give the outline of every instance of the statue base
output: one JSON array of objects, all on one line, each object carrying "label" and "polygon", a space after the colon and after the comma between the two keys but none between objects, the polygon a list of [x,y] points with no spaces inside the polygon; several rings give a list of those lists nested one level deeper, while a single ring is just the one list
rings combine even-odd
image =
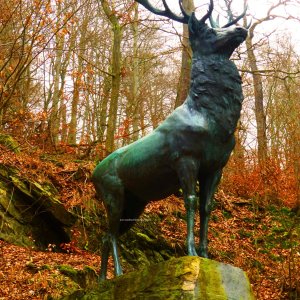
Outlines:
[{"label": "statue base", "polygon": [[185,256],[187,257],[176,258],[155,264],[141,270],[129,273],[101,283],[94,289],[87,291],[78,291],[63,299],[75,299],[130,300],[134,299],[147,300],[185,299],[220,300],[226,299],[235,300],[241,299],[246,300],[251,300],[255,299],[247,276],[244,271],[236,267],[208,259],[197,257]]}]

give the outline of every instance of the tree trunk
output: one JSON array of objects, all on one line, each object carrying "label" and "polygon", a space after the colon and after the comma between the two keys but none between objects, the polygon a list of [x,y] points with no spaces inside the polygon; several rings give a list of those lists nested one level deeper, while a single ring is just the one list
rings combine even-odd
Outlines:
[{"label": "tree trunk", "polygon": [[139,67],[138,44],[138,3],[134,3],[134,17],[133,21],[131,25],[131,30],[133,38],[132,47],[132,60],[129,60],[130,68],[130,75],[128,85],[127,97],[126,112],[126,120],[124,120],[124,131],[122,141],[123,146],[128,144],[138,139],[139,133],[139,108],[138,97],[139,75]]},{"label": "tree trunk", "polygon": [[255,112],[257,127],[258,154],[258,160],[261,167],[263,167],[266,161],[267,157],[267,147],[266,124],[266,118],[264,110],[264,100],[262,79],[258,68],[253,46],[252,42],[253,32],[254,29],[250,28],[249,35],[246,41],[247,52],[248,56],[249,63],[252,74],[253,80],[253,84],[255,103]]},{"label": "tree trunk", "polygon": [[138,11],[138,3],[136,3],[134,9],[134,21],[132,25],[133,37],[133,63],[132,84],[132,118],[132,129],[133,127],[132,141],[137,140],[139,135],[138,128],[139,118],[139,114],[138,107],[139,109],[138,101],[138,97],[139,75],[139,69],[138,48],[138,16],[139,18]]},{"label": "tree trunk", "polygon": [[111,77],[108,75],[106,75],[103,80],[104,81],[102,91],[102,95],[101,99],[102,99],[101,103],[99,103],[98,107],[99,115],[97,119],[97,139],[103,144],[105,132],[107,128],[107,113],[109,98],[111,90]]},{"label": "tree trunk", "polygon": [[69,125],[68,142],[70,144],[76,144],[76,140],[78,112],[78,108],[80,97],[80,91],[82,87],[83,67],[83,59],[85,51],[85,47],[87,27],[89,22],[88,14],[85,14],[85,18],[81,26],[79,46],[78,65],[78,67],[75,76],[74,88],[73,93],[73,97],[71,109],[71,120]]},{"label": "tree trunk", "polygon": [[298,139],[294,146],[295,146],[294,153],[295,153],[294,168],[295,177],[296,183],[296,203],[295,208],[299,215],[300,213],[300,149],[299,151],[300,144],[299,139],[300,141],[300,135],[298,135]]},{"label": "tree trunk", "polygon": [[109,107],[106,142],[105,146],[108,153],[112,152],[114,149],[114,136],[116,128],[117,115],[119,95],[120,90],[121,76],[121,47],[122,35],[123,31],[118,18],[115,13],[110,7],[107,0],[101,0],[102,7],[112,26],[113,34],[113,46],[111,62],[111,68],[113,76],[112,79],[111,97]]},{"label": "tree trunk", "polygon": [[[188,25],[184,24],[183,26],[182,47],[182,56],[181,65],[180,76],[177,89],[177,94],[175,102],[175,108],[181,105],[185,100],[188,94],[189,87],[190,83],[191,61],[192,57],[192,51],[189,42]],[[189,13],[191,13],[195,9],[193,0],[183,0],[183,6],[185,10]]]},{"label": "tree trunk", "polygon": [[59,93],[60,102],[60,106],[59,111],[60,111],[61,131],[61,142],[63,143],[67,143],[68,138],[68,134],[67,113],[67,105],[66,105],[64,97],[63,97],[66,81],[65,79],[67,74],[68,68],[70,62],[72,51],[74,50],[75,46],[76,39],[77,33],[75,26],[73,26],[72,31],[69,42],[69,45],[65,47],[67,47],[68,51],[65,55],[65,58],[63,62],[62,62],[60,78],[61,78],[61,83]]},{"label": "tree trunk", "polygon": [[60,36],[61,35],[56,35],[56,56],[53,69],[53,88],[52,103],[50,117],[49,125],[51,140],[51,141],[55,147],[56,146],[58,142],[59,124],[60,120],[59,119],[59,111],[58,107],[59,103],[60,89],[60,80],[62,60],[64,44],[64,37]]}]

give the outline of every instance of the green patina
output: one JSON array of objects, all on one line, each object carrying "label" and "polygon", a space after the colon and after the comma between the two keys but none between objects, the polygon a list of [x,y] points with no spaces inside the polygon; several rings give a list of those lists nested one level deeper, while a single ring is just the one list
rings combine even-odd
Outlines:
[{"label": "green patina", "polygon": [[[117,250],[117,239],[129,230],[142,213],[147,203],[166,198],[182,189],[187,210],[187,254],[193,256],[208,257],[208,223],[212,205],[214,193],[222,176],[222,171],[227,162],[234,147],[235,141],[234,134],[240,115],[243,98],[241,77],[234,63],[230,58],[235,49],[246,39],[248,30],[242,27],[229,27],[235,24],[246,14],[245,10],[241,16],[232,20],[222,28],[217,28],[217,24],[211,27],[205,23],[210,19],[214,7],[213,0],[210,0],[208,11],[199,21],[194,13],[190,14],[184,12],[182,6],[183,17],[175,17],[164,1],[165,13],[151,6],[147,0],[135,0],[154,13],[166,16],[174,20],[188,25],[190,45],[193,53],[192,61],[190,87],[187,98],[182,105],[178,107],[157,127],[149,134],[134,142],[115,151],[97,165],[91,177],[100,199],[104,202],[107,212],[109,226],[103,245],[101,268],[101,279],[106,277],[109,252],[112,248],[115,275],[122,275],[122,269]],[[195,216],[197,196],[199,196],[201,225],[199,252],[196,251],[194,240]]]}]

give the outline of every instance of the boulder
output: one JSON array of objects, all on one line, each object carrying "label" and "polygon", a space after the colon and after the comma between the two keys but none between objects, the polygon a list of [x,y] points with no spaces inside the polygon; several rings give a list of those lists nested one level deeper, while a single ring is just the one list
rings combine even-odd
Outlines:
[{"label": "boulder", "polygon": [[73,214],[68,211],[58,199],[58,192],[50,182],[39,182],[20,175],[18,171],[14,168],[0,164],[0,238],[14,244],[25,246],[37,246],[43,249],[47,248],[48,244],[54,244],[58,245],[62,243],[67,243],[71,240],[69,232],[76,219]]},{"label": "boulder", "polygon": [[97,286],[88,290],[81,289],[64,298],[66,300],[85,299],[90,300],[94,299],[111,300],[130,300],[134,299],[147,300],[171,300],[180,299],[223,300],[227,299],[234,300],[250,300],[254,298],[249,281],[246,274],[240,269],[230,265],[199,257],[186,257],[174,258],[166,261],[151,265],[143,269],[123,275],[113,279],[102,282]]}]

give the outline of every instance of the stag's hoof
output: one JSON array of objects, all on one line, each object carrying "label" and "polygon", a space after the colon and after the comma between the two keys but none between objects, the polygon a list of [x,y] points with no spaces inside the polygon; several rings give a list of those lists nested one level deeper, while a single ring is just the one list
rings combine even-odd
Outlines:
[{"label": "stag's hoof", "polygon": [[205,258],[209,258],[207,249],[200,248],[199,251],[199,256]]},{"label": "stag's hoof", "polygon": [[98,283],[101,283],[105,281],[106,280],[106,276],[104,275],[103,277],[101,274],[98,278]]},{"label": "stag's hoof", "polygon": [[119,276],[123,275],[123,272],[121,266],[117,266],[116,268],[115,266],[115,276]]}]

